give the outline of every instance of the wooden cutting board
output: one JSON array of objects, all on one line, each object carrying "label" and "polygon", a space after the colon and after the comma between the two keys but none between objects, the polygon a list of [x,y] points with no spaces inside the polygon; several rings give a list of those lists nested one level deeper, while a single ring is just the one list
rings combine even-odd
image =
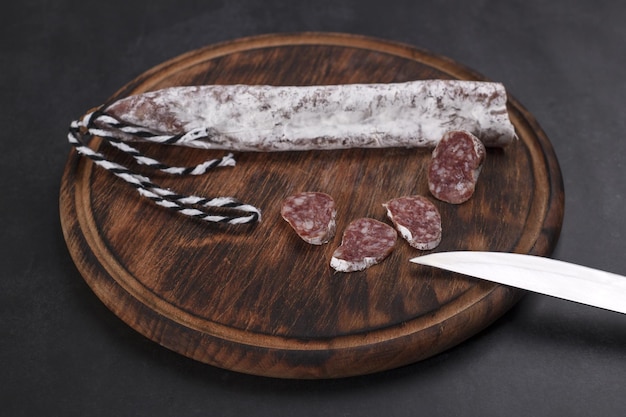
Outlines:
[{"label": "wooden cutting board", "polygon": [[[330,255],[339,244],[341,232],[351,220],[365,216],[387,221],[381,204],[391,198],[411,194],[428,195],[426,169],[431,150],[416,149],[357,150],[236,154],[237,167],[218,169],[199,177],[170,177],[136,168],[162,185],[184,193],[208,196],[232,195],[263,209],[263,221],[253,226],[213,226],[166,211],[139,197],[132,187],[72,152],[65,167],[60,196],[61,220],[66,242],[79,271],[98,297],[129,326],[159,344],[200,362],[240,372],[282,378],[327,378],[366,374],[401,366],[435,355],[474,335],[505,313],[522,296],[522,291],[408,263],[421,253],[400,240],[389,259],[363,272],[335,273],[329,266]],[[173,59],[146,72],[112,95],[109,102],[131,94],[180,85],[239,83],[289,85],[382,82],[397,82],[429,78],[483,80],[481,75],[451,60],[406,45],[352,35],[307,33],[252,37],[202,48]],[[444,238],[437,250],[492,250],[549,255],[555,246],[562,223],[564,195],[559,166],[550,143],[532,116],[512,97],[508,108],[520,140],[503,150],[490,149],[474,197],[462,206],[436,202],[443,219]],[[279,205],[286,196],[303,190],[327,192],[338,204],[338,235],[327,246],[310,246],[299,239],[280,216]],[[174,165],[193,165],[224,152],[141,144],[143,152]],[[110,149],[97,138],[90,144],[114,160],[132,166],[131,159]]]}]

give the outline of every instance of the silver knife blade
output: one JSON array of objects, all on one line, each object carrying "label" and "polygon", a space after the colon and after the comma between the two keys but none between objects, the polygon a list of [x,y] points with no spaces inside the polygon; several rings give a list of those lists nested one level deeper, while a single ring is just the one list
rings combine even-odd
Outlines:
[{"label": "silver knife blade", "polygon": [[620,275],[554,259],[532,255],[501,252],[461,251],[452,251],[450,252],[437,252],[410,259],[413,263],[435,267],[534,292],[626,314],[626,277]]}]

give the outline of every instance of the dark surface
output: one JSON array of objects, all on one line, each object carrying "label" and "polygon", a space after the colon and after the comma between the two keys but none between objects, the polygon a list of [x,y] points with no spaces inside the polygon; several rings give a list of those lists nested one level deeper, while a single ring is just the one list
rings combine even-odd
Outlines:
[{"label": "dark surface", "polygon": [[401,2],[318,1],[301,5],[287,1],[162,2],[24,1],[4,6],[1,14],[0,117],[3,133],[0,144],[1,194],[0,363],[1,367],[0,414],[8,416],[60,415],[69,416],[251,415],[526,416],[626,416],[626,316],[537,295],[529,295],[493,326],[463,344],[429,360],[377,375],[329,381],[286,381],[247,376],[206,366],[164,349],[137,334],[108,311],[85,284],[68,255],[59,224],[58,198],[60,178],[69,150],[65,137],[69,122],[103,100],[140,73],[162,61],[201,46],[248,35],[309,30],[351,32],[404,42],[447,56],[501,82],[537,118],[554,145],[563,173],[566,197],[565,222],[554,257],[626,275],[625,238],[626,151],[624,110],[626,54],[626,6],[610,1],[483,1]]}]

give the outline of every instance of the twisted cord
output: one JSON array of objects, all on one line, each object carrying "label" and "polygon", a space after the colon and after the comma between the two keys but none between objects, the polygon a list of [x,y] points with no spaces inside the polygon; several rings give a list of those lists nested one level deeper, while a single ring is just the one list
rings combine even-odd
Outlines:
[{"label": "twisted cord", "polygon": [[139,126],[128,125],[98,109],[84,116],[80,122],[88,131],[90,135],[100,137],[119,150],[133,157],[137,163],[169,174],[180,175],[203,175],[209,170],[217,167],[234,166],[235,162],[232,152],[223,157],[205,161],[195,166],[185,167],[170,166],[143,154],[139,150],[125,142],[124,138],[129,135],[139,138],[144,141],[166,144],[178,144],[190,142],[206,135],[202,136],[202,132],[206,133],[206,129],[198,129],[183,135],[161,135]]},{"label": "twisted cord", "polygon": [[[136,173],[121,164],[109,160],[101,153],[93,150],[84,142],[83,137],[105,134],[102,138],[108,141],[114,146],[124,143],[120,137],[106,130],[93,127],[93,122],[104,115],[97,110],[86,115],[82,119],[71,123],[68,135],[68,141],[76,149],[79,154],[88,158],[96,164],[122,179],[134,187],[141,196],[147,198],[157,205],[179,213],[186,216],[196,218],[208,222],[234,224],[245,224],[260,221],[261,214],[259,209],[251,205],[243,203],[233,197],[222,197],[208,198],[192,195],[183,195],[161,187],[153,182],[147,177]],[[170,167],[144,155],[132,147],[121,146],[117,148],[131,155],[137,162],[170,174],[182,175],[186,174],[199,175],[213,168],[223,166],[234,166],[234,160],[231,153],[222,158],[207,161],[194,167]],[[233,211],[237,214],[227,215],[220,212],[211,211],[212,208],[219,208],[223,211]],[[147,130],[140,128],[135,128],[140,135],[147,134]],[[129,133],[132,129],[128,129],[123,133]]]}]

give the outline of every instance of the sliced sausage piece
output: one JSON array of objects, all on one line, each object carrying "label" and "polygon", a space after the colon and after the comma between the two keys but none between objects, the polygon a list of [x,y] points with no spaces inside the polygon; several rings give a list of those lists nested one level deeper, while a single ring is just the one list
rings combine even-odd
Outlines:
[{"label": "sliced sausage piece", "polygon": [[331,267],[340,272],[347,272],[360,271],[379,263],[383,260],[393,251],[397,238],[397,233],[393,227],[379,221],[369,218],[362,218],[353,221],[348,225],[343,234],[341,245],[334,251],[330,263]]},{"label": "sliced sausage piece", "polygon": [[486,154],[485,146],[478,138],[466,131],[451,131],[446,133],[433,151],[428,170],[428,184],[431,194],[439,200],[454,204],[459,204],[465,202],[474,194],[475,188]]},{"label": "sliced sausage piece", "polygon": [[390,200],[382,205],[386,208],[388,217],[393,223],[400,234],[412,247],[422,250],[429,250],[435,248],[441,242],[442,234],[441,216],[437,208],[428,198],[417,195],[405,196]]},{"label": "sliced sausage piece", "polygon": [[298,235],[305,241],[310,244],[319,245],[326,243],[334,237],[336,229],[336,207],[335,202],[331,196],[327,194],[319,192],[303,192],[290,196],[284,200],[281,207],[281,215],[291,226]]}]

